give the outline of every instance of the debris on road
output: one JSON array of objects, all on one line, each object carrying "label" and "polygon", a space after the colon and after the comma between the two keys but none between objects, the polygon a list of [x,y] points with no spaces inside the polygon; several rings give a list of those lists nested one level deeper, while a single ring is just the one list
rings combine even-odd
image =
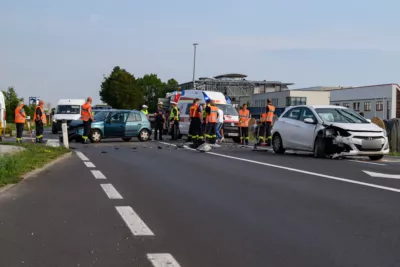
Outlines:
[{"label": "debris on road", "polygon": [[212,150],[211,146],[209,144],[205,143],[203,144],[196,148],[198,149],[195,150],[202,152],[208,152]]}]

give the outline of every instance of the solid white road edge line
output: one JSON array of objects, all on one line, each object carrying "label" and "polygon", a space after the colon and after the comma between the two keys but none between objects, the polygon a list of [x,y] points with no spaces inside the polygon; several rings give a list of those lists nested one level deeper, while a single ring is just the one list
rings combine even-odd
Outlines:
[{"label": "solid white road edge line", "polygon": [[86,167],[91,168],[95,168],[95,166],[92,162],[88,161],[84,161],[84,165],[85,163]]},{"label": "solid white road edge line", "polygon": [[[350,183],[379,189],[400,193],[400,189],[393,188],[384,186],[382,186],[375,184],[367,183],[338,177],[324,174],[307,171],[297,169],[278,165],[261,162],[256,161],[242,158],[235,157],[217,153],[211,152],[205,152],[205,153],[221,157],[252,163],[266,166],[285,170],[290,171],[306,174],[334,180]],[[161,142],[160,143],[173,146],[177,145]],[[184,147],[190,150],[195,150],[195,149]]]},{"label": "solid white road edge line", "polygon": [[135,236],[154,236],[154,234],[140,218],[134,211],[130,206],[117,206],[116,209],[128,227]]},{"label": "solid white road edge line", "polygon": [[101,184],[101,186],[104,191],[107,195],[109,199],[123,199],[123,198],[119,193],[113,186],[112,184]]},{"label": "solid white road edge line", "polygon": [[106,179],[106,178],[103,173],[98,170],[91,170],[92,173],[96,179]]},{"label": "solid white road edge line", "polygon": [[374,172],[366,171],[362,171],[369,175],[373,177],[380,178],[396,179],[400,179],[400,175],[387,174]]},{"label": "solid white road edge line", "polygon": [[348,160],[348,161],[360,163],[369,164],[375,165],[386,166],[386,164],[379,163],[369,162],[354,160]]},{"label": "solid white road edge line", "polygon": [[147,257],[154,267],[167,267],[165,266],[172,267],[180,267],[179,263],[177,262],[171,254],[163,253],[160,253],[156,254],[147,254]]},{"label": "solid white road edge line", "polygon": [[78,151],[76,151],[77,156],[82,160],[85,161],[89,161],[89,160],[82,152]]}]

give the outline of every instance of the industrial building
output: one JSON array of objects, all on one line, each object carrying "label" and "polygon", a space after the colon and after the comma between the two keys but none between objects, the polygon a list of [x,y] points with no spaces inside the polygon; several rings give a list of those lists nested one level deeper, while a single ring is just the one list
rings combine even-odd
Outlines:
[{"label": "industrial building", "polygon": [[318,92],[323,91],[330,91],[330,104],[335,105],[348,107],[360,113],[367,118],[370,119],[374,117],[378,117],[384,119],[400,118],[400,86],[397,84],[383,84],[379,85],[374,85],[351,87],[316,87],[300,89],[295,90],[305,90]]},{"label": "industrial building", "polygon": [[247,76],[243,74],[225,74],[216,76],[212,78],[202,77],[195,81],[195,85],[193,85],[193,81],[187,82],[179,85],[181,90],[195,89],[207,91],[215,91],[220,92],[228,96],[231,100],[233,105],[237,107],[245,103],[251,106],[251,99],[253,94],[257,94],[269,92],[273,92],[287,90],[289,86],[294,84],[292,83],[284,83],[277,81],[256,81],[246,80]]}]

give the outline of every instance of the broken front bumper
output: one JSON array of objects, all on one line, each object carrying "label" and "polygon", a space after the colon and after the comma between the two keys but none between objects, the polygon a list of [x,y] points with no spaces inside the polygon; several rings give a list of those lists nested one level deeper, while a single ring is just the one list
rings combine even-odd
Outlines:
[{"label": "broken front bumper", "polygon": [[333,145],[340,147],[345,147],[346,149],[338,155],[345,156],[366,156],[381,155],[385,155],[389,154],[389,143],[387,137],[381,136],[375,136],[371,137],[365,136],[356,136],[358,137],[351,136],[349,137],[337,136],[332,140]]}]

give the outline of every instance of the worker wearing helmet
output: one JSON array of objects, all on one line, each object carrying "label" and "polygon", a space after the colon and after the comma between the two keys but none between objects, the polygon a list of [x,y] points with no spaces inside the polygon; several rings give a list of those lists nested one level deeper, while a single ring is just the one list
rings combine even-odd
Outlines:
[{"label": "worker wearing helmet", "polygon": [[83,143],[89,143],[89,142],[88,138],[91,132],[91,124],[94,120],[91,107],[92,99],[91,97],[88,97],[86,101],[82,106],[81,116],[82,122],[83,120],[84,132],[82,137],[83,139]]},{"label": "worker wearing helmet", "polygon": [[148,106],[146,105],[142,105],[142,107],[141,111],[145,114],[148,119],[149,119],[148,110]]},{"label": "worker wearing helmet", "polygon": [[171,128],[171,140],[176,140],[178,139],[179,125],[179,111],[177,107],[177,103],[175,102],[171,102],[171,106],[172,106],[169,117]]},{"label": "worker wearing helmet", "polygon": [[38,105],[36,106],[35,111],[35,115],[34,117],[36,129],[36,143],[42,143],[43,141],[43,137],[44,125],[48,124],[47,123],[47,118],[43,108],[44,104],[44,100],[40,100]]}]

